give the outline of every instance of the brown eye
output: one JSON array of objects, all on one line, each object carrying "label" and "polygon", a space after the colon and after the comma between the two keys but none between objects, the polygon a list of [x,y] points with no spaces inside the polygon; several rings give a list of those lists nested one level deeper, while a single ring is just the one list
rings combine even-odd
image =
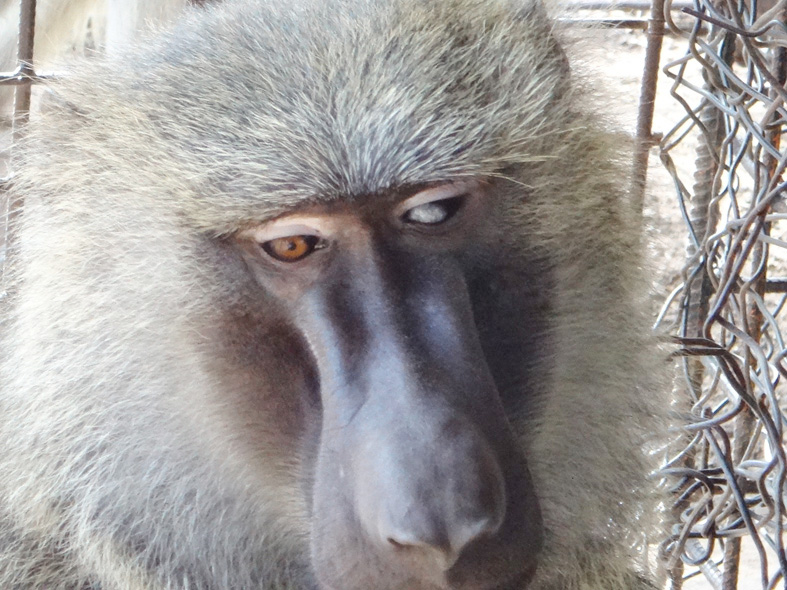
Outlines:
[{"label": "brown eye", "polygon": [[311,254],[315,250],[321,247],[321,242],[319,236],[309,235],[297,235],[278,238],[262,243],[261,245],[265,252],[275,259],[284,262],[295,262],[300,260]]}]

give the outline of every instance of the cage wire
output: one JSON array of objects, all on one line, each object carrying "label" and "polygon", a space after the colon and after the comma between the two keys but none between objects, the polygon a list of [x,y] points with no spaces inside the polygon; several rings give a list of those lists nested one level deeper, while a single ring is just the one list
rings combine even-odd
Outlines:
[{"label": "cage wire", "polygon": [[[686,577],[702,573],[714,589],[733,590],[739,587],[739,564],[743,551],[759,565],[758,579],[748,578],[745,587],[785,588],[785,480],[787,472],[784,443],[787,359],[784,332],[787,297],[787,142],[785,138],[787,61],[787,0],[767,3],[756,0],[695,0],[693,6],[682,10],[691,20],[675,20],[668,0],[663,10],[668,32],[685,38],[686,54],[662,66],[671,84],[670,92],[686,114],[660,141],[660,158],[673,179],[688,238],[682,281],[665,303],[658,323],[679,341],[678,411],[687,419],[679,450],[669,457],[664,471],[675,478],[672,530],[662,546],[673,590],[681,588]],[[695,154],[694,170],[686,174],[676,163],[680,147],[690,146]]]}]

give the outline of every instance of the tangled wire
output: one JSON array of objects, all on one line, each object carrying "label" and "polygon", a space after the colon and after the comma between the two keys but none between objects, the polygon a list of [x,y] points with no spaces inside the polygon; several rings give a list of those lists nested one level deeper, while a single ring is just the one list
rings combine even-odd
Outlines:
[{"label": "tangled wire", "polygon": [[[660,142],[660,158],[673,178],[688,236],[687,255],[680,286],[670,295],[659,318],[660,325],[673,333],[681,346],[677,399],[684,400],[689,424],[678,450],[668,459],[666,471],[675,478],[674,526],[662,549],[670,565],[672,589],[680,588],[685,577],[701,571],[716,590],[737,589],[741,552],[758,556],[762,589],[784,587],[787,568],[784,534],[787,511],[784,504],[787,463],[784,445],[785,414],[782,406],[787,398],[787,352],[783,333],[787,295],[787,197],[785,132],[787,63],[787,0],[766,4],[755,0],[696,0],[678,22],[668,1],[663,8],[667,30],[686,39],[687,53],[663,67],[672,84],[671,95],[685,108],[685,116]],[[697,154],[692,179],[679,171],[673,160],[676,146],[690,144]]]}]

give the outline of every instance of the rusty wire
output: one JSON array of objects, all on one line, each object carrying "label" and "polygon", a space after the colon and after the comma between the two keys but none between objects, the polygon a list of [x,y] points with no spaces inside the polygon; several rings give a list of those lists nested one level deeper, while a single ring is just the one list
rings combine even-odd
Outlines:
[{"label": "rusty wire", "polygon": [[[703,573],[713,589],[733,590],[739,586],[738,573],[742,551],[760,565],[757,578],[746,582],[766,588],[786,588],[787,556],[785,549],[785,481],[787,474],[784,441],[787,400],[787,347],[785,343],[787,277],[787,144],[785,140],[787,59],[787,0],[769,3],[755,0],[695,0],[693,6],[682,11],[692,18],[677,23],[666,0],[665,17],[668,30],[685,38],[686,54],[662,67],[672,84],[670,93],[685,108],[685,116],[660,142],[660,157],[673,179],[688,237],[682,282],[668,300],[660,318],[662,327],[672,331],[680,345],[680,374],[676,391],[687,426],[680,449],[669,457],[665,471],[676,480],[672,532],[661,548],[670,566],[671,588],[677,590],[687,576]],[[687,172],[680,168],[681,151],[690,146],[695,155],[694,168]],[[665,318],[674,319],[671,328]]]}]

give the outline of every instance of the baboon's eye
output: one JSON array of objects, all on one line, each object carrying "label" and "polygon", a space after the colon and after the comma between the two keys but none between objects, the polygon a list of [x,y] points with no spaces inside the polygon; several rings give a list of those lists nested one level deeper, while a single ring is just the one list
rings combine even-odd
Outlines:
[{"label": "baboon's eye", "polygon": [[320,238],[314,235],[294,235],[274,239],[262,243],[261,245],[265,252],[273,258],[283,262],[295,262],[300,260],[311,254],[316,250],[324,247]]},{"label": "baboon's eye", "polygon": [[445,222],[454,216],[461,209],[464,199],[464,195],[460,195],[454,197],[430,201],[413,207],[405,211],[402,216],[402,220],[407,223],[427,225],[437,225]]}]

